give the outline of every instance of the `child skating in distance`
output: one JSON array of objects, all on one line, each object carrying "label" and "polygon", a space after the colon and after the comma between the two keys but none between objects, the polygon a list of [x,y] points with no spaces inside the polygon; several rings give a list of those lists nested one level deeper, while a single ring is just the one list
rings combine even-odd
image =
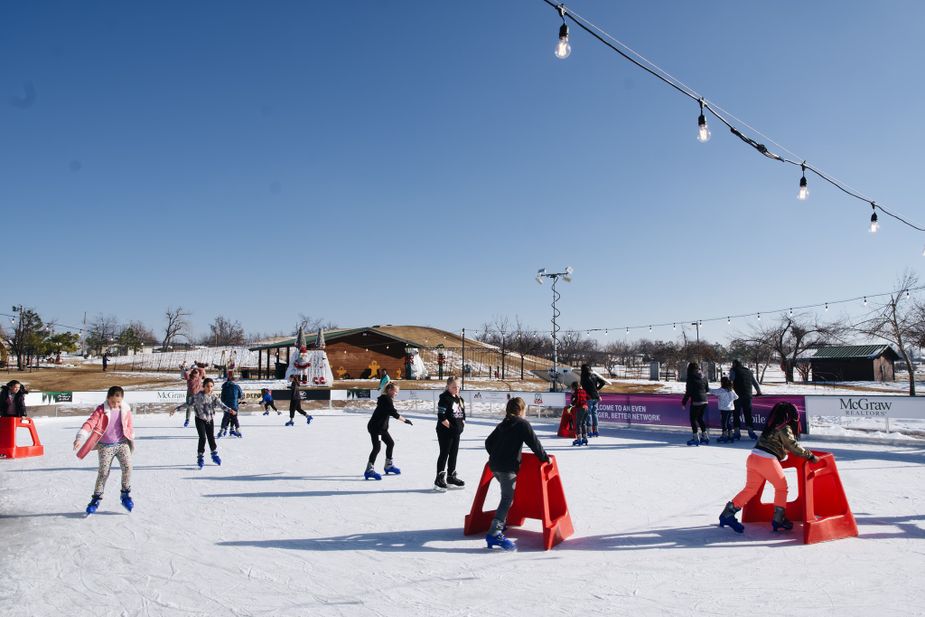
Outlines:
[{"label": "child skating in distance", "polygon": [[204,450],[207,439],[211,452],[211,458],[216,465],[221,465],[221,460],[218,454],[214,433],[214,415],[217,410],[230,411],[228,407],[222,403],[219,396],[213,392],[214,384],[212,378],[206,378],[203,382],[202,391],[196,394],[193,400],[193,404],[195,411],[195,423],[198,435],[197,465],[201,470],[204,465]]},{"label": "child skating in distance", "polygon": [[299,375],[292,375],[289,389],[291,393],[289,413],[290,413],[290,420],[284,424],[287,426],[294,426],[294,415],[297,412],[305,416],[307,420],[307,424],[310,424],[313,419],[313,417],[305,412],[301,407],[300,385],[301,385]]},{"label": "child skating in distance", "polygon": [[711,389],[710,394],[716,396],[720,413],[722,434],[718,440],[721,443],[730,443],[734,441],[733,436],[733,427],[732,416],[738,396],[733,390],[733,385],[728,377],[721,377],[721,387],[717,389]]},{"label": "child skating in distance", "polygon": [[744,532],[744,526],[735,518],[735,514],[756,494],[764,481],[770,482],[774,488],[774,514],[772,522],[773,531],[792,529],[792,522],[785,517],[788,487],[780,462],[788,456],[788,452],[814,463],[818,460],[812,452],[802,447],[796,440],[795,435],[799,434],[799,417],[797,409],[791,404],[782,402],[773,407],[755,447],[751,452],[746,463],[747,474],[746,485],[726,506],[719,518],[720,527],[729,526],[739,533]]},{"label": "child skating in distance", "polygon": [[261,388],[261,403],[263,404],[265,411],[262,415],[269,415],[269,409],[273,408],[272,409],[277,412],[278,416],[282,414],[275,406],[274,401],[271,390],[267,388]]},{"label": "child skating in distance", "polygon": [[522,398],[516,397],[508,400],[505,417],[496,427],[485,441],[485,447],[489,454],[489,467],[501,487],[501,498],[486,539],[488,549],[497,546],[507,551],[516,550],[516,544],[503,535],[507,515],[513,502],[517,476],[521,462],[521,451],[524,444],[530,447],[539,460],[545,463],[549,462],[549,458],[535,434],[530,424],[525,418],[526,404]]},{"label": "child skating in distance", "polygon": [[[709,383],[704,377],[700,367],[697,363],[692,362],[688,364],[687,373],[686,389],[682,402],[682,408],[690,401],[690,420],[693,436],[687,443],[688,446],[697,446],[701,444],[709,445],[709,437],[704,418],[708,403]],[[700,432],[698,439],[698,427]]]},{"label": "child skating in distance", "polygon": [[184,369],[181,373],[187,382],[187,391],[186,402],[176,407],[170,414],[171,416],[177,411],[185,407],[186,415],[184,426],[186,428],[189,424],[191,410],[193,409],[193,400],[196,394],[201,391],[205,373],[203,369],[199,367],[194,363],[188,370]]},{"label": "child skating in distance", "polygon": [[401,475],[401,470],[393,465],[394,442],[388,431],[390,417],[412,426],[412,421],[403,417],[396,410],[393,400],[398,393],[399,387],[395,382],[389,382],[385,387],[382,394],[378,398],[376,407],[368,423],[367,428],[371,438],[372,446],[364,476],[365,479],[381,480],[381,475],[374,471],[375,462],[381,447],[380,440],[386,444],[386,457],[384,471],[386,475],[390,474]]},{"label": "child skating in distance", "polygon": [[[99,469],[94,491],[86,510],[87,515],[97,512],[110,471],[113,459],[118,459],[121,470],[121,503],[130,513],[134,506],[131,496],[132,455],[134,448],[134,437],[132,412],[128,404],[123,402],[124,392],[120,386],[113,386],[108,390],[105,402],[97,407],[83,424],[73,443],[74,451],[80,450],[78,456],[82,458],[90,449],[97,449],[99,456]],[[81,441],[85,442],[81,449]]]},{"label": "child skating in distance", "polygon": [[233,373],[229,370],[227,380],[222,384],[220,397],[223,404],[232,410],[224,412],[221,424],[221,428],[218,437],[222,437],[228,434],[238,437],[242,437],[238,415],[239,405],[244,396],[241,388],[234,380]]},{"label": "child skating in distance", "polygon": [[573,446],[577,446],[588,445],[588,417],[589,411],[587,394],[578,381],[571,383],[571,404],[573,417],[575,421],[576,438],[572,443]]}]

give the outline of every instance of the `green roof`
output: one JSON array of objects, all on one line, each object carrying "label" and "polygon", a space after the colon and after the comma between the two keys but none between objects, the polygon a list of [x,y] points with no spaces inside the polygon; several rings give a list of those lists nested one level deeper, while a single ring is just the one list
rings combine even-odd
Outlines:
[{"label": "green roof", "polygon": [[899,358],[889,345],[880,345],[831,346],[821,347],[817,351],[809,360],[830,359],[865,359],[872,360],[882,355],[887,353],[891,354],[894,358]]}]

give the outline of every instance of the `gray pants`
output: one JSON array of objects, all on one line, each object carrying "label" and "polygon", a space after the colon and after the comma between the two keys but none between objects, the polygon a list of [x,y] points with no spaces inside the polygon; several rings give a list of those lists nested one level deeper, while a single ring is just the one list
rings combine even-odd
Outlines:
[{"label": "gray pants", "polygon": [[576,433],[576,437],[580,439],[583,438],[587,438],[588,429],[589,411],[587,408],[578,408],[576,411],[576,427],[575,425]]},{"label": "gray pants", "polygon": [[494,477],[498,480],[501,490],[501,498],[489,531],[490,535],[497,535],[501,532],[514,499],[515,488],[517,476],[517,472],[507,472],[493,471]]},{"label": "gray pants", "polygon": [[122,473],[122,492],[128,492],[131,488],[131,476],[132,472],[131,451],[128,443],[125,442],[113,445],[99,445],[97,448],[99,455],[99,466],[97,479],[94,494],[102,497],[104,488],[109,476],[113,458],[117,458],[119,462]]}]

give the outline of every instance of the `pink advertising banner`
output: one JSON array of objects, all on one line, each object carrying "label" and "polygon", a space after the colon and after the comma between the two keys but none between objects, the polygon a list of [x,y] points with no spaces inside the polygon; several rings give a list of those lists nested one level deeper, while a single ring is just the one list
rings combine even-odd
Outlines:
[{"label": "pink advertising banner", "polygon": [[[598,407],[599,421],[626,425],[638,424],[686,427],[690,427],[689,406],[681,407],[682,394],[603,394]],[[801,396],[757,396],[752,399],[752,413],[755,429],[762,427],[772,407],[779,402],[788,402],[794,405],[801,414],[801,431],[806,432],[805,411],[805,398]],[[715,397],[710,396],[705,419],[709,428],[720,428],[720,414]]]}]

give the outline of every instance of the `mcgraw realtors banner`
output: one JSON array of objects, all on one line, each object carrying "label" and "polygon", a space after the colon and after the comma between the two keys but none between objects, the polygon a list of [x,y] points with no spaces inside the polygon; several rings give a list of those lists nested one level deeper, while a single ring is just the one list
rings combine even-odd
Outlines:
[{"label": "mcgraw realtors banner", "polygon": [[[603,394],[598,407],[598,421],[626,425],[650,425],[690,427],[689,406],[681,407],[682,394]],[[772,407],[779,402],[788,402],[794,405],[801,414],[801,430],[806,430],[804,396],[761,396],[752,398],[752,412],[754,425],[757,429],[763,425]],[[710,396],[705,420],[709,428],[720,428],[720,414],[715,397]]]},{"label": "mcgraw realtors banner", "polygon": [[806,411],[809,416],[867,418],[925,419],[925,397],[892,396],[807,396]]}]

